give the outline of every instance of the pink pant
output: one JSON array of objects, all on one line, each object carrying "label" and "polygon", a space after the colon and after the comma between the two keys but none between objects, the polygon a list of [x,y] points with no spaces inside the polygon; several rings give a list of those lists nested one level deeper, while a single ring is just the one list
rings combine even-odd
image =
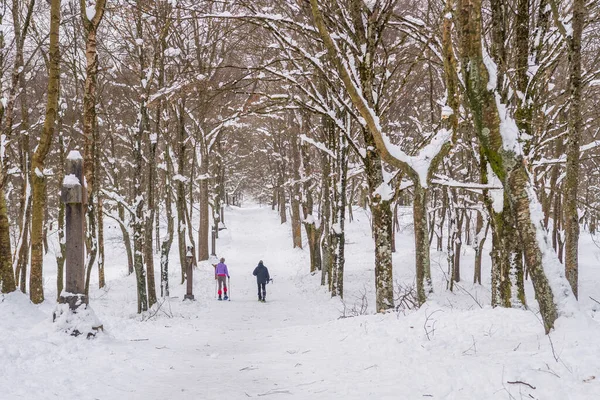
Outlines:
[{"label": "pink pant", "polygon": [[[224,292],[226,295],[227,293],[227,289],[226,278],[228,278],[224,275],[219,275],[217,276],[218,284],[218,294],[220,297],[222,293]],[[223,292],[222,291],[222,286],[223,288]]]}]

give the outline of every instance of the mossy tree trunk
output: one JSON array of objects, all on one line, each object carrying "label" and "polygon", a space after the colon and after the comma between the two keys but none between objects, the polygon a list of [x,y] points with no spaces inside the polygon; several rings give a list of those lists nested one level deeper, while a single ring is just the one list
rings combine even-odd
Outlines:
[{"label": "mossy tree trunk", "polygon": [[30,295],[31,302],[38,304],[44,300],[43,279],[43,232],[44,216],[46,208],[46,178],[44,174],[44,167],[46,158],[50,150],[54,134],[58,108],[60,65],[59,33],[60,21],[60,0],[51,0],[50,7],[50,37],[48,65],[49,71],[47,99],[45,118],[39,142],[32,158],[30,177],[32,184],[32,217],[31,250]]},{"label": "mossy tree trunk", "polygon": [[[520,147],[515,138],[511,143],[500,126],[501,118],[510,124],[511,117],[500,103],[494,89],[490,85],[490,75],[484,62],[482,43],[482,22],[481,15],[482,5],[480,0],[461,0],[458,4],[460,38],[462,57],[462,73],[468,100],[478,138],[484,154],[491,168],[503,184],[507,200],[515,218],[515,224],[524,252],[525,261],[531,275],[545,328],[549,332],[558,316],[557,306],[555,296],[558,295],[569,302],[572,295],[568,282],[557,271],[558,260],[551,250],[542,223],[542,213],[533,188]],[[552,276],[552,288],[542,261],[548,262],[547,270],[557,276]],[[553,287],[560,292],[555,294]]]}]

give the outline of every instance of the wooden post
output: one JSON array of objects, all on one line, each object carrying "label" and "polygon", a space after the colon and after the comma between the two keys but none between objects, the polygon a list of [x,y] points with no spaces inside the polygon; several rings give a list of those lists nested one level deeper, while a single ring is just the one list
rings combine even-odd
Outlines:
[{"label": "wooden post", "polygon": [[211,238],[211,254],[212,256],[216,256],[216,226],[213,226]]},{"label": "wooden post", "polygon": [[222,205],[221,209],[220,222],[224,223],[224,208]]},{"label": "wooden post", "polygon": [[84,261],[85,255],[84,234],[84,205],[87,200],[86,188],[84,184],[83,171],[83,159],[78,151],[71,151],[67,157],[65,177],[63,181],[61,197],[65,205],[66,255],[66,280],[65,291],[59,296],[59,303],[67,303],[72,311],[82,304],[88,304],[88,298],[85,294],[85,265]]},{"label": "wooden post", "polygon": [[184,297],[184,302],[186,299],[190,300],[194,300],[193,289],[193,278],[194,256],[194,250],[193,246],[187,246],[186,259],[187,268],[186,273],[187,289],[186,293]]}]

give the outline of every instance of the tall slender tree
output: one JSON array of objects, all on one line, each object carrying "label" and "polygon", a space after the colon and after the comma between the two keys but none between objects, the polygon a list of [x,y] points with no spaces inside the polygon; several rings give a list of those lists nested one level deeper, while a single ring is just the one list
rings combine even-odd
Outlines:
[{"label": "tall slender tree", "polygon": [[30,298],[36,305],[44,300],[43,275],[43,247],[44,215],[46,211],[46,185],[45,162],[52,144],[57,116],[59,92],[60,64],[59,32],[61,16],[60,0],[50,0],[50,42],[49,46],[47,100],[44,123],[40,139],[32,158],[30,177],[32,184],[32,212],[31,245]]}]

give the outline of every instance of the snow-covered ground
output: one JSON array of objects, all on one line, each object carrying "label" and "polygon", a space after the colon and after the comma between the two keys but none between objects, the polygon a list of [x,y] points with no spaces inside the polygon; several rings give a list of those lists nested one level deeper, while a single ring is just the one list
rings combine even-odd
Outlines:
[{"label": "snow-covered ground", "polygon": [[[347,224],[346,315],[359,308],[365,298],[371,314],[339,319],[345,309],[339,299],[331,299],[319,284],[321,276],[308,274],[308,250],[293,250],[289,226],[279,224],[278,215],[267,207],[249,206],[226,209],[226,230],[220,232],[218,255],[225,257],[231,273],[231,302],[216,302],[212,266],[202,263],[194,273],[195,302],[182,302],[185,287],[181,282],[174,244],[171,261],[171,297],[145,316],[136,315],[135,277],[126,275],[126,260],[118,229],[107,220],[107,288],[91,290],[90,303],[106,329],[94,340],[64,335],[52,321],[56,293],[53,255],[49,253],[46,264],[46,302],[36,307],[20,292],[0,297],[0,399],[244,399],[248,398],[293,399],[600,399],[600,327],[592,298],[600,300],[600,251],[584,233],[581,242],[581,315],[570,319],[560,319],[554,332],[547,336],[536,312],[489,308],[489,264],[484,265],[484,287],[471,284],[473,252],[464,245],[463,280],[453,294],[445,290],[445,255],[431,252],[436,294],[418,311],[374,315],[373,250],[368,217],[361,209],[354,210],[354,222]],[[407,210],[394,257],[395,276],[399,282],[410,283],[414,278],[414,253],[410,216]],[[258,303],[252,270],[262,258],[275,282],[267,286],[267,304]],[[528,292],[529,303],[534,303],[532,291]]]}]

